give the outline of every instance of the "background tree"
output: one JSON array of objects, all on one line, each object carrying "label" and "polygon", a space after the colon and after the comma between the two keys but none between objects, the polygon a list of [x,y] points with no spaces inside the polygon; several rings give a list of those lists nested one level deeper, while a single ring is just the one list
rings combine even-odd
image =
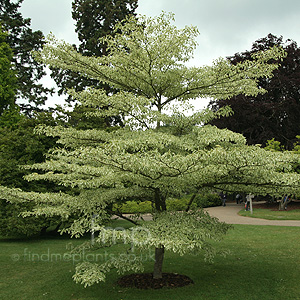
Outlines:
[{"label": "background tree", "polygon": [[[256,79],[262,76],[270,77],[277,65],[268,63],[270,59],[279,60],[285,53],[276,47],[253,55],[251,60],[233,66],[225,59],[219,59],[210,67],[188,67],[184,64],[191,58],[196,45],[195,38],[199,31],[193,26],[178,30],[172,23],[174,18],[173,14],[163,14],[156,18],[143,17],[138,21],[133,17],[115,27],[115,35],[102,38],[102,42],[107,44],[109,55],[100,57],[86,56],[76,52],[73,47],[52,37],[38,58],[57,68],[69,69],[106,83],[121,91],[110,96],[103,90],[90,88],[80,92],[70,91],[71,95],[86,107],[93,108],[92,115],[101,118],[116,115],[123,116],[124,127],[112,131],[95,129],[87,130],[58,127],[40,127],[38,132],[51,136],[57,136],[64,149],[55,149],[44,163],[27,166],[32,170],[39,171],[26,176],[28,180],[49,180],[64,186],[80,188],[80,195],[76,197],[60,193],[29,193],[0,187],[1,192],[11,201],[36,200],[37,206],[31,214],[59,215],[65,218],[75,211],[80,211],[79,218],[66,230],[77,237],[91,230],[91,215],[98,214],[96,228],[100,233],[93,246],[111,245],[115,240],[131,244],[133,249],[155,249],[154,278],[161,278],[165,249],[180,254],[205,252],[206,258],[210,259],[216,254],[210,240],[219,240],[229,227],[201,211],[176,213],[166,211],[166,198],[182,195],[188,191],[196,194],[204,189],[217,189],[265,194],[271,191],[277,193],[298,188],[299,174],[280,172],[284,168],[288,168],[294,157],[286,153],[270,152],[255,146],[247,146],[244,136],[225,129],[221,130],[213,126],[197,126],[217,116],[227,115],[231,112],[226,107],[215,113],[209,111],[197,112],[188,117],[184,115],[183,109],[190,99],[210,96],[220,100],[242,93],[255,95],[263,91],[256,84]],[[154,209],[153,222],[131,222],[139,226],[132,229],[114,232],[103,225],[108,217],[106,206],[129,197],[150,200]],[[122,255],[100,265],[84,262],[78,265],[74,277],[76,281],[88,285],[104,280],[106,272],[115,267],[120,271],[142,270],[141,261],[129,255]],[[177,100],[180,104],[179,108],[172,104]],[[109,109],[98,110],[101,106]],[[195,200],[193,195],[189,204]]]},{"label": "background tree", "polygon": [[0,24],[0,117],[6,109],[13,108],[15,104],[16,76],[15,73],[12,69],[12,65],[11,62],[13,54],[11,49],[7,43],[7,34],[4,33],[2,28]]},{"label": "background tree", "polygon": [[[137,6],[137,0],[74,0],[72,3],[72,17],[75,21],[76,30],[80,43],[77,49],[76,45],[72,45],[78,52],[88,56],[100,56],[107,55],[108,53],[106,44],[100,41],[100,38],[113,33],[114,24],[123,20],[126,16],[133,15]],[[80,91],[89,86],[94,86],[98,88],[103,88],[109,92],[113,90],[109,85],[94,79],[88,78],[70,70],[65,70],[52,68],[52,72],[51,76],[56,82],[59,88],[58,92],[60,95],[67,92],[67,89],[71,88]],[[71,101],[72,97],[68,97],[67,101]]]},{"label": "background tree", "polygon": [[34,60],[31,55],[31,51],[37,51],[41,49],[44,43],[44,37],[41,31],[33,31],[30,27],[30,18],[24,19],[18,10],[21,4],[25,0],[19,0],[14,2],[11,0],[0,0],[0,23],[4,29],[9,33],[7,40],[7,42],[13,51],[13,56],[12,61],[16,72],[17,80],[16,98],[21,102],[20,107],[29,113],[32,109],[44,104],[47,99],[47,95],[53,93],[52,89],[48,89],[38,82],[46,74],[44,65]]},{"label": "background tree", "polygon": [[[43,113],[39,114],[35,112],[40,105],[44,104],[50,90],[42,86],[39,81],[45,74],[45,66],[32,58],[31,50],[40,50],[45,41],[41,31],[33,31],[30,27],[30,19],[24,19],[18,11],[23,1],[0,0],[0,24],[10,34],[8,35],[1,30],[0,35],[0,54],[1,58],[0,91],[0,184],[14,188],[20,188],[25,191],[33,190],[37,192],[54,191],[60,190],[52,184],[30,183],[23,178],[28,172],[21,168],[22,165],[41,162],[45,159],[44,155],[54,144],[55,139],[38,136],[34,133],[34,127],[39,124],[55,124],[60,121],[66,126],[77,126],[81,128],[90,128],[93,119],[84,116],[79,107],[74,108],[73,112],[59,110],[60,115],[55,122],[50,113]],[[15,204],[7,202],[5,198],[1,196],[0,205],[0,213],[1,217],[0,226],[2,235],[21,234],[31,235],[40,233],[50,226],[56,227],[59,223],[57,219],[40,217],[38,219],[31,217],[24,219],[19,216],[22,212],[33,209],[33,203],[19,203]],[[98,120],[93,126],[104,127],[104,121]],[[19,104],[21,112],[15,104],[16,99],[24,103]],[[30,115],[30,119],[22,114]]]},{"label": "background tree", "polygon": [[[274,200],[278,202],[279,202],[279,210],[283,210],[287,209],[288,204],[293,201],[299,198],[299,194],[293,194],[289,193],[283,195],[277,199]],[[277,142],[274,138],[272,139],[267,141],[265,149],[269,151],[281,151],[279,152],[287,151],[283,145],[278,141]],[[293,147],[290,151],[299,155],[300,153],[299,149],[300,149],[299,143],[300,135],[296,136],[297,141],[294,143]],[[294,161],[296,162],[292,165],[293,169],[293,172],[298,172],[296,173],[300,174],[300,166],[299,161]]]},{"label": "background tree", "polygon": [[266,37],[258,40],[254,42],[251,50],[242,53],[238,53],[228,59],[234,65],[240,62],[251,59],[251,54],[261,51],[265,51],[274,46],[282,46],[288,55],[281,61],[278,69],[274,71],[274,75],[271,79],[262,77],[258,81],[258,86],[266,90],[267,93],[254,96],[241,94],[226,100],[217,100],[211,101],[210,106],[216,110],[229,104],[235,113],[229,117],[221,118],[211,123],[221,128],[227,128],[236,132],[240,132],[246,137],[249,144],[261,144],[265,145],[267,141],[273,138],[281,143],[284,147],[291,149],[300,131],[299,114],[300,116],[300,92],[299,88],[300,82],[300,49],[294,41],[290,40],[283,42],[283,38],[270,34]]},{"label": "background tree", "polygon": [[[46,112],[33,115],[29,118],[23,115],[15,109],[6,111],[0,118],[0,184],[13,188],[20,188],[25,191],[45,192],[46,191],[57,191],[62,190],[51,183],[39,182],[29,182],[23,178],[29,171],[22,169],[22,165],[43,162],[45,159],[45,154],[55,145],[55,138],[51,138],[43,136],[39,136],[34,133],[34,128],[39,124],[55,125],[56,123],[51,114]],[[21,218],[20,213],[33,209],[34,203],[30,202],[10,203],[6,201],[2,194],[0,197],[0,234],[4,236],[15,235],[26,235],[28,236],[42,233],[51,226],[56,227],[60,224],[58,218],[33,217]]]}]

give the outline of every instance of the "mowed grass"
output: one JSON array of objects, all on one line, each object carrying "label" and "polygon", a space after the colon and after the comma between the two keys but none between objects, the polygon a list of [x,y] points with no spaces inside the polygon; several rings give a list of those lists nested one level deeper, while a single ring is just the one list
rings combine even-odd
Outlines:
[{"label": "mowed grass", "polygon": [[[81,257],[74,257],[74,261],[64,254],[73,246],[78,245],[82,241],[59,237],[31,239],[0,239],[1,250],[0,259],[0,299],[23,300],[31,299],[64,300],[86,300],[107,299],[140,300],[155,299],[159,300],[168,299],[201,299],[205,300],[216,299],[237,300],[241,299],[258,300],[283,300],[293,300],[300,299],[300,258],[299,247],[300,227],[236,225],[218,246],[218,250],[230,250],[230,254],[225,257],[217,257],[213,264],[205,263],[202,256],[180,256],[167,252],[164,264],[164,272],[175,272],[189,276],[194,280],[194,284],[183,288],[154,290],[139,290],[131,288],[122,288],[115,284],[120,275],[115,272],[109,274],[105,283],[98,284],[87,288],[75,283],[72,278],[77,261],[81,261]],[[125,251],[129,246],[117,245],[112,248],[102,249],[102,256],[98,257],[98,261],[105,260],[105,255],[116,255],[118,251]],[[146,267],[145,272],[151,272],[153,265],[151,253],[145,253]],[[85,257],[92,261],[95,256]]]},{"label": "mowed grass", "polygon": [[252,215],[250,211],[245,211],[244,209],[239,212],[239,215],[247,217],[259,218],[263,219],[274,220],[300,220],[300,211],[299,209],[287,211],[273,211],[270,209],[265,209],[255,208],[253,209],[253,213]]}]

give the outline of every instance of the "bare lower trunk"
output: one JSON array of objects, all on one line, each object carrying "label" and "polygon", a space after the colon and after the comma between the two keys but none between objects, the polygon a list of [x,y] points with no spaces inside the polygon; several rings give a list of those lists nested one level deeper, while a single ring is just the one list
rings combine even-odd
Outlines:
[{"label": "bare lower trunk", "polygon": [[[157,248],[155,248],[155,261],[154,265],[153,278],[156,279],[161,279],[162,277],[162,270],[164,255],[164,246],[162,245],[161,247]],[[155,208],[157,212],[162,212],[166,211],[166,204],[165,197],[163,197],[159,189],[156,189],[155,192],[154,196]]]},{"label": "bare lower trunk", "polygon": [[196,197],[197,194],[193,194],[189,201],[187,208],[186,207],[186,212],[188,212],[189,211],[191,206],[193,202]]},{"label": "bare lower trunk", "polygon": [[156,279],[161,279],[162,277],[162,270],[164,255],[164,248],[163,246],[160,248],[155,248],[155,261],[154,265],[153,278]]},{"label": "bare lower trunk", "polygon": [[279,203],[279,211],[286,210],[287,208],[288,202],[289,204],[292,200],[292,198],[290,197],[284,196]]}]

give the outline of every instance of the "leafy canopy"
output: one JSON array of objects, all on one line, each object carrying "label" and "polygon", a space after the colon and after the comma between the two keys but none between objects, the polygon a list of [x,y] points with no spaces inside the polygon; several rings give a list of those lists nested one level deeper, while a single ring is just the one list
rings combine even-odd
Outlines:
[{"label": "leafy canopy", "polygon": [[140,17],[138,21],[133,17],[129,17],[124,24],[119,23],[115,28],[114,37],[108,36],[101,38],[100,41],[107,44],[109,55],[100,57],[87,57],[75,51],[72,45],[59,41],[53,36],[48,36],[48,41],[43,50],[38,56],[44,62],[58,68],[69,69],[91,78],[110,84],[119,89],[132,92],[152,100],[154,105],[161,108],[174,100],[184,100],[202,97],[227,98],[242,93],[249,95],[256,95],[265,91],[256,85],[257,79],[261,77],[270,77],[273,70],[278,67],[276,63],[266,64],[271,59],[281,59],[285,54],[281,48],[275,47],[269,50],[253,54],[253,60],[244,61],[234,66],[229,63],[227,59],[220,58],[214,62],[213,66],[195,67],[188,67],[184,64],[193,56],[193,52],[197,44],[195,39],[198,34],[197,27],[187,26],[183,29],[177,29],[172,23],[175,15],[171,14],[163,14],[157,18]]}]

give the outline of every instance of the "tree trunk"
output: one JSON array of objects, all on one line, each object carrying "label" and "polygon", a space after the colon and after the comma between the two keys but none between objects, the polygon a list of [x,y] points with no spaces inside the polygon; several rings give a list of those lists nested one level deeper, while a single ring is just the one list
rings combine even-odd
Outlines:
[{"label": "tree trunk", "polygon": [[197,194],[193,194],[189,201],[188,205],[186,209],[186,213],[187,212],[189,211],[192,204]]},{"label": "tree trunk", "polygon": [[48,227],[49,226],[45,226],[41,229],[40,233],[41,235],[45,235]]},{"label": "tree trunk", "polygon": [[154,265],[153,278],[156,279],[161,279],[162,277],[162,270],[164,255],[164,248],[163,246],[160,248],[155,248],[155,261]]},{"label": "tree trunk", "polygon": [[292,200],[292,198],[287,196],[284,196],[279,203],[279,211],[282,211],[287,209],[288,202],[289,204]]},{"label": "tree trunk", "polygon": [[[164,255],[164,246],[162,245],[161,247],[157,248],[155,248],[155,261],[154,265],[153,278],[156,279],[161,279],[162,277],[162,270]],[[157,212],[162,212],[166,211],[166,201],[165,197],[163,197],[159,189],[156,189],[155,192],[154,196],[155,198],[155,208]]]}]

